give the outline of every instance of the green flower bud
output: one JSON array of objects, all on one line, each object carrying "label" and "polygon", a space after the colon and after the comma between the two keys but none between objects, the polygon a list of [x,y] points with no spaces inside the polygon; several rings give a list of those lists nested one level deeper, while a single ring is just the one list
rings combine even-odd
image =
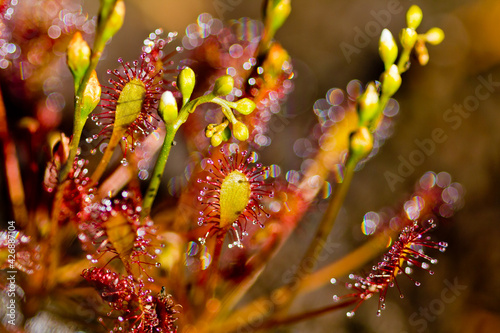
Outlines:
[{"label": "green flower bud", "polygon": [[420,7],[416,5],[412,5],[409,9],[406,15],[407,24],[408,28],[414,29],[415,30],[420,25],[423,16],[422,11]]},{"label": "green flower bud", "polygon": [[417,40],[418,35],[414,29],[410,28],[406,28],[401,30],[400,37],[400,41],[404,49],[412,49],[414,45]]},{"label": "green flower bud", "polygon": [[[115,35],[122,26],[124,21],[125,13],[125,4],[123,0],[117,0],[112,9],[110,9],[111,1],[103,1],[101,8],[101,15],[98,20],[101,21],[106,20],[106,24],[102,28],[102,39],[106,42],[113,36]],[[99,22],[98,28],[101,23]]]},{"label": "green flower bud", "polygon": [[397,57],[398,53],[398,48],[391,32],[387,29],[383,29],[380,39],[379,46],[379,53],[383,62],[384,62],[385,69],[388,69],[395,61]]},{"label": "green flower bud", "polygon": [[239,121],[236,122],[232,124],[232,130],[234,137],[240,141],[246,141],[249,137],[249,133],[248,129],[246,125]]},{"label": "green flower bud", "polygon": [[435,45],[440,44],[443,40],[445,36],[444,37],[444,33],[442,29],[435,27],[433,28],[432,28],[423,36],[425,36],[425,40],[430,44]]},{"label": "green flower bud", "polygon": [[360,97],[359,96],[358,105],[359,121],[361,125],[366,125],[370,122],[376,118],[378,112],[379,104],[379,96],[374,81],[368,84],[366,89]]},{"label": "green flower bud", "polygon": [[368,129],[368,128],[363,126],[359,128],[355,131],[351,133],[350,140],[349,153],[351,157],[358,161],[362,159],[368,155],[371,151],[373,147],[373,137],[372,133]]},{"label": "green flower bud", "polygon": [[248,115],[252,113],[254,110],[256,106],[254,102],[251,100],[247,98],[245,98],[238,100],[236,103],[235,109],[240,113],[244,115]]},{"label": "green flower bud", "polygon": [[195,75],[194,71],[190,68],[189,67],[185,67],[179,74],[177,80],[177,86],[182,95],[183,102],[183,106],[189,100],[194,89],[195,83]]},{"label": "green flower bud", "polygon": [[166,124],[171,124],[177,119],[178,115],[178,108],[176,100],[171,91],[167,91],[162,94],[158,110],[158,113],[162,119]]},{"label": "green flower bud", "polygon": [[229,94],[233,89],[234,85],[234,80],[232,76],[228,75],[225,75],[220,77],[215,81],[213,92],[216,96],[225,96]]},{"label": "green flower bud", "polygon": [[268,0],[265,7],[264,20],[266,29],[272,37],[276,32],[284,23],[288,17],[291,11],[291,0]]},{"label": "green flower bud", "polygon": [[382,88],[382,93],[386,95],[387,96],[392,96],[398,90],[401,85],[402,81],[398,68],[396,65],[392,65],[389,70],[385,71],[381,76]]},{"label": "green flower bud", "polygon": [[84,92],[83,94],[82,105],[81,118],[86,119],[99,103],[101,94],[101,87],[98,80],[97,75],[95,70],[92,72]]},{"label": "green flower bud", "polygon": [[210,142],[213,147],[216,147],[220,145],[223,141],[223,135],[222,137],[221,133],[215,133],[211,138]]},{"label": "green flower bud", "polygon": [[67,52],[67,63],[70,70],[74,78],[76,91],[78,87],[88,67],[90,62],[90,58],[91,50],[88,44],[82,37],[81,33],[78,30],[73,36],[71,40],[68,45]]}]

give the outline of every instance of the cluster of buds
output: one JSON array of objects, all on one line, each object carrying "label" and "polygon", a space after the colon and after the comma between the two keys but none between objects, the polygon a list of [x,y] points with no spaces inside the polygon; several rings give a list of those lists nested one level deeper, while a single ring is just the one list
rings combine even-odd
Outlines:
[{"label": "cluster of buds", "polygon": [[409,58],[412,51],[414,50],[421,65],[427,64],[429,57],[425,43],[427,42],[433,45],[439,44],[444,39],[444,34],[442,30],[438,28],[433,28],[424,34],[418,34],[416,30],[420,24],[423,16],[421,10],[418,6],[414,5],[409,8],[406,17],[407,23],[407,27],[402,29],[399,38],[402,48],[398,63],[397,61],[399,51],[395,40],[391,32],[387,29],[383,29],[379,42],[379,54],[384,64],[385,70],[381,75],[380,82],[373,82],[369,83],[363,94],[359,97],[358,110],[360,126],[367,126],[373,130],[379,122],[385,107],[388,101],[398,90],[402,84],[401,74],[409,69],[410,63]]},{"label": "cluster of buds", "polygon": [[232,102],[221,99],[220,97],[228,95],[234,89],[234,79],[229,75],[225,75],[216,80],[212,93],[214,96],[213,102],[221,106],[222,112],[224,116],[224,120],[219,124],[209,124],[206,129],[205,133],[206,137],[210,138],[212,146],[219,146],[224,141],[228,141],[230,134],[227,129],[230,122],[232,129],[232,133],[235,138],[240,141],[246,141],[249,137],[249,131],[247,126],[236,118],[231,109],[235,109],[240,113],[244,115],[249,115],[255,110],[255,103],[251,100],[247,98],[240,99],[236,102]]}]

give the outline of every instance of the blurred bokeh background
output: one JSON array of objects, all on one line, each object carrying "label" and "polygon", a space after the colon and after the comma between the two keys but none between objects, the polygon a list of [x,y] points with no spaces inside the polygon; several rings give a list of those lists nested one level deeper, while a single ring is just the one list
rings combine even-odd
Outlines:
[{"label": "blurred bokeh background", "polygon": [[[358,311],[354,319],[347,319],[343,310],[286,328],[281,332],[496,332],[500,330],[500,230],[498,226],[500,214],[500,60],[500,2],[493,0],[460,1],[356,0],[351,1],[323,0],[312,1],[292,0],[292,13],[276,37],[293,58],[297,74],[295,90],[288,103],[294,115],[285,132],[274,133],[273,144],[261,152],[264,164],[278,164],[285,170],[300,168],[300,160],[290,148],[297,139],[305,137],[316,119],[311,106],[332,87],[344,88],[354,78],[366,83],[377,78],[383,69],[378,53],[378,37],[383,27],[396,34],[404,26],[405,12],[413,4],[419,5],[425,14],[419,32],[438,26],[444,30],[446,37],[441,45],[429,47],[430,61],[424,68],[415,63],[403,77],[403,85],[395,97],[399,101],[400,109],[393,136],[373,159],[357,174],[331,238],[336,248],[330,260],[335,260],[365,240],[360,228],[363,215],[369,211],[377,211],[386,206],[396,206],[411,194],[415,182],[428,170],[447,172],[466,188],[465,205],[457,215],[434,232],[433,238],[449,242],[450,246],[446,254],[439,254],[434,276],[416,271],[415,278],[423,283],[416,288],[408,278],[400,278],[400,287],[405,297],[400,299],[396,288],[389,292],[386,309],[381,317],[376,317],[377,299],[369,300]],[[261,18],[261,1],[227,0],[127,0],[126,20],[122,29],[113,39],[97,72],[103,74],[107,68],[116,68],[118,56],[130,61],[138,56],[145,36],[158,27],[183,35],[185,28],[204,12],[225,20],[243,17]],[[313,231],[323,205],[320,201],[275,259],[271,269],[266,270],[253,294],[260,295],[279,283],[292,264],[289,258],[294,258]],[[398,170],[415,150],[422,149],[414,142],[429,139],[436,128],[442,129],[447,140],[437,143],[421,163],[403,175]],[[324,306],[332,301],[332,295],[338,291],[331,285],[295,302],[294,311]],[[65,107],[62,116],[62,127],[69,134],[71,127],[71,107]],[[98,1],[84,1],[84,9],[91,13],[97,13]],[[181,173],[185,166],[182,162],[169,168],[169,177]],[[399,173],[400,178],[392,186],[386,175]],[[8,213],[0,215],[5,220]]]}]

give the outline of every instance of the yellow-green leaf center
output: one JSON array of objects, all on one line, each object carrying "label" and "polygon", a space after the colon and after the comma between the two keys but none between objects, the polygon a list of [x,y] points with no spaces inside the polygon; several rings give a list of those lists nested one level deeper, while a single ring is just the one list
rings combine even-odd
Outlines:
[{"label": "yellow-green leaf center", "polygon": [[248,204],[251,192],[250,184],[246,176],[242,172],[235,170],[228,174],[222,182],[220,192],[220,227],[223,228],[235,222]]},{"label": "yellow-green leaf center", "polygon": [[137,79],[133,79],[126,84],[121,92],[116,105],[115,122],[114,126],[121,128],[126,128],[135,121],[141,112],[143,105],[144,100],[146,93],[146,89],[144,84],[141,80]]}]

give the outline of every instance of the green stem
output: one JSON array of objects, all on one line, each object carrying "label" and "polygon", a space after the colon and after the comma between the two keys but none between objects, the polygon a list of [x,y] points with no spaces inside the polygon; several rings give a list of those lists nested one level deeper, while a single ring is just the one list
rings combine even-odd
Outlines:
[{"label": "green stem", "polygon": [[[141,219],[149,215],[151,211],[152,205],[154,201],[158,191],[165,168],[170,152],[178,127],[176,128],[172,125],[167,125],[165,139],[159,155],[153,172],[152,177],[147,190],[145,196],[142,208]],[[177,118],[179,119],[181,115]]]},{"label": "green stem", "polygon": [[409,60],[412,48],[404,48],[402,53],[401,54],[397,65],[399,73],[401,74],[408,70],[407,64]]},{"label": "green stem", "polygon": [[93,71],[95,70],[105,47],[107,41],[103,37],[103,33],[107,22],[103,22],[98,26],[89,65],[78,87],[78,89],[75,93],[75,112],[73,133],[69,147],[70,147],[69,157],[60,173],[59,180],[61,182],[65,180],[72,167],[74,159],[76,156],[82,132],[88,116],[82,117],[83,103],[83,96]]},{"label": "green stem", "polygon": [[149,215],[154,201],[158,191],[165,168],[176,133],[182,124],[186,122],[190,114],[194,112],[197,106],[206,103],[213,102],[217,97],[212,94],[207,94],[188,102],[182,107],[176,120],[170,124],[166,124],[166,136],[153,172],[152,178],[145,195],[142,208],[141,217],[142,219]]}]

